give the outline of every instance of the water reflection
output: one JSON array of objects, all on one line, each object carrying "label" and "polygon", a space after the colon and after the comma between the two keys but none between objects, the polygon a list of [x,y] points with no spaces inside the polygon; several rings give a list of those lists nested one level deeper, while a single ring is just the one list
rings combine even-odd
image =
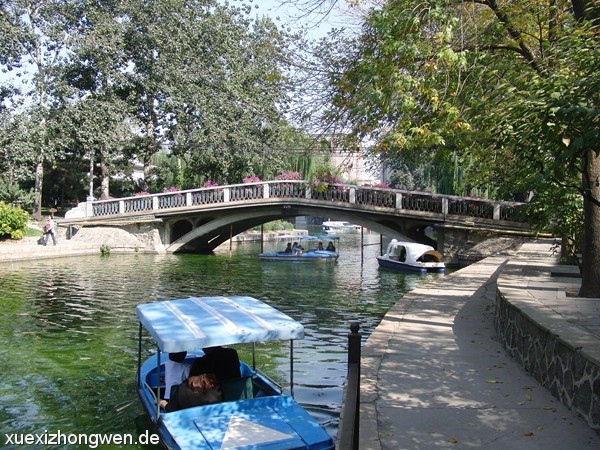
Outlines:
[{"label": "water reflection", "polygon": [[[365,247],[362,261],[359,235],[342,236],[340,260],[333,264],[315,264],[262,261],[255,256],[260,250],[258,243],[236,246],[231,253],[227,244],[211,256],[189,255],[112,255],[108,257],[93,256],[13,263],[0,266],[0,295],[4,312],[0,319],[0,356],[3,360],[0,381],[0,438],[4,445],[6,433],[36,433],[60,431],[64,433],[136,433],[135,419],[142,413],[134,388],[134,376],[137,365],[137,324],[134,307],[139,303],[199,295],[250,295],[264,300],[304,324],[306,338],[295,344],[295,397],[335,436],[346,370],[346,345],[350,322],[359,321],[365,336],[377,325],[390,306],[401,299],[404,293],[422,281],[422,277],[379,270],[375,258],[380,246]],[[287,350],[273,344],[259,347],[260,365],[273,377],[285,383],[288,370]],[[379,235],[366,235],[366,242],[378,242]],[[46,448],[42,444],[26,448]]]}]

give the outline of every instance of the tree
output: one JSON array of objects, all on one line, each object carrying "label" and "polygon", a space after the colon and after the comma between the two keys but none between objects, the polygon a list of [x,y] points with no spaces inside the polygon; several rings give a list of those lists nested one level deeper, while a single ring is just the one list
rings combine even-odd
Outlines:
[{"label": "tree", "polygon": [[[350,136],[358,141],[370,140],[379,154],[388,158],[413,152],[430,159],[449,148],[458,152],[466,170],[465,181],[475,184],[495,186],[500,195],[527,193],[547,193],[558,188],[568,194],[575,191],[583,198],[585,232],[583,249],[581,296],[595,296],[600,290],[600,160],[598,154],[598,52],[596,24],[599,14],[594,2],[579,0],[552,0],[533,2],[526,0],[497,1],[397,0],[373,11],[366,22],[356,51],[346,58],[342,75],[333,78],[334,95],[329,117],[347,125]],[[538,218],[561,218],[548,214],[537,214]],[[546,209],[556,208],[557,204],[545,204]],[[567,220],[572,224],[577,222],[571,215]],[[576,214],[578,209],[569,209],[568,214]]]},{"label": "tree", "polygon": [[202,177],[223,182],[236,182],[246,176],[263,172],[265,167],[278,167],[286,151],[281,146],[282,139],[281,128],[286,124],[284,115],[291,87],[284,74],[288,56],[287,49],[289,37],[266,18],[253,20],[246,17],[247,11],[218,6],[194,28],[190,28],[185,40],[191,44],[195,57],[191,59],[187,47],[177,54],[177,61],[183,59],[189,67],[184,74],[187,79],[179,81],[177,91],[172,92],[173,118],[175,123],[169,136],[173,143],[173,152],[186,158],[189,168]]},{"label": "tree", "polygon": [[29,139],[36,149],[35,175],[33,217],[41,218],[42,199],[41,195],[44,172],[44,164],[52,149],[47,132],[48,117],[53,106],[52,90],[60,62],[67,57],[70,41],[77,28],[79,16],[79,4],[66,0],[48,0],[43,2],[27,0],[8,0],[0,3],[0,55],[0,63],[5,71],[15,70],[30,71],[30,91],[25,94],[33,100],[30,106],[30,116],[37,126],[31,129]]},{"label": "tree", "polygon": [[29,139],[29,129],[35,126],[25,114],[11,116],[7,113],[0,112],[0,174],[0,200],[11,202],[21,201],[24,208],[31,208],[33,204],[33,196],[22,187],[33,183],[33,177],[36,151]]},{"label": "tree", "polygon": [[[109,61],[118,61],[121,67],[110,68],[113,74],[120,73],[120,77],[113,77],[112,89],[129,107],[129,125],[136,135],[126,149],[128,156],[142,163],[145,175],[149,177],[153,158],[161,149],[167,149],[180,158],[186,170],[184,184],[197,184],[204,179],[236,180],[277,159],[277,146],[272,146],[285,102],[285,80],[281,75],[279,67],[284,61],[282,35],[269,20],[248,20],[250,6],[230,7],[214,0],[138,1],[117,2],[114,7],[107,3],[106,13],[113,16],[112,34],[105,31],[108,25],[101,27],[94,42],[101,42],[114,53]],[[89,72],[89,61],[98,61],[98,55],[89,53],[82,68]],[[92,63],[95,73],[98,67],[109,67],[105,64]]]},{"label": "tree", "polygon": [[89,161],[90,185],[88,195],[93,196],[93,171],[98,166],[100,173],[100,199],[110,198],[110,178],[120,173],[119,163],[123,158],[125,144],[134,138],[133,130],[129,124],[132,108],[117,94],[126,77],[127,61],[124,52],[124,34],[118,19],[120,12],[115,2],[90,2],[84,10],[84,19],[79,33],[71,44],[72,56],[61,66],[59,94],[61,102],[59,134],[65,137],[63,146],[67,153],[78,153]]}]

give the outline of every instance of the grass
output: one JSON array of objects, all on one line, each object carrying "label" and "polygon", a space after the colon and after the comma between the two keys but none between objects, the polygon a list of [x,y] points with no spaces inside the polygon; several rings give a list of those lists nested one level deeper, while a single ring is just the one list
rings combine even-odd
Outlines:
[{"label": "grass", "polygon": [[28,226],[24,231],[24,237],[29,237],[40,236],[42,233],[40,229],[32,228]]}]

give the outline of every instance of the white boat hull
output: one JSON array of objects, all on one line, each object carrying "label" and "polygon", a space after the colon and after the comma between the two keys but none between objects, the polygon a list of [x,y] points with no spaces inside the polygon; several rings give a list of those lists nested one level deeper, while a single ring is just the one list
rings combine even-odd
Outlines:
[{"label": "white boat hull", "polygon": [[431,272],[438,273],[443,273],[445,270],[445,265],[442,260],[442,255],[432,247],[427,245],[411,242],[401,242],[394,239],[388,245],[386,254],[377,257],[379,266],[401,271],[405,271],[423,273]]}]

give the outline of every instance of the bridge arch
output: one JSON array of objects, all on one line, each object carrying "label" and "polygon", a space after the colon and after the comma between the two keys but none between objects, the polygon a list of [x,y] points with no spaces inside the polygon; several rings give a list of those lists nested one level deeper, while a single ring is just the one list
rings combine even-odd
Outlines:
[{"label": "bridge arch", "polygon": [[170,231],[171,241],[175,241],[179,239],[187,234],[193,230],[194,226],[191,220],[187,219],[178,219],[170,225]]},{"label": "bridge arch", "polygon": [[220,209],[220,213],[210,215],[204,214],[195,220],[198,225],[187,233],[165,244],[166,252],[179,252],[210,253],[218,246],[234,236],[254,227],[279,219],[287,219],[300,216],[313,216],[328,217],[351,222],[385,235],[402,235],[422,242],[428,240],[424,233],[424,229],[429,226],[435,226],[440,223],[439,219],[424,216],[407,219],[391,218],[385,213],[377,213],[370,210],[351,209],[344,205],[329,204],[325,205],[319,202],[312,203],[304,199],[292,200],[271,199],[267,202],[260,202],[251,207],[247,204],[243,208],[235,207],[228,210]]}]

